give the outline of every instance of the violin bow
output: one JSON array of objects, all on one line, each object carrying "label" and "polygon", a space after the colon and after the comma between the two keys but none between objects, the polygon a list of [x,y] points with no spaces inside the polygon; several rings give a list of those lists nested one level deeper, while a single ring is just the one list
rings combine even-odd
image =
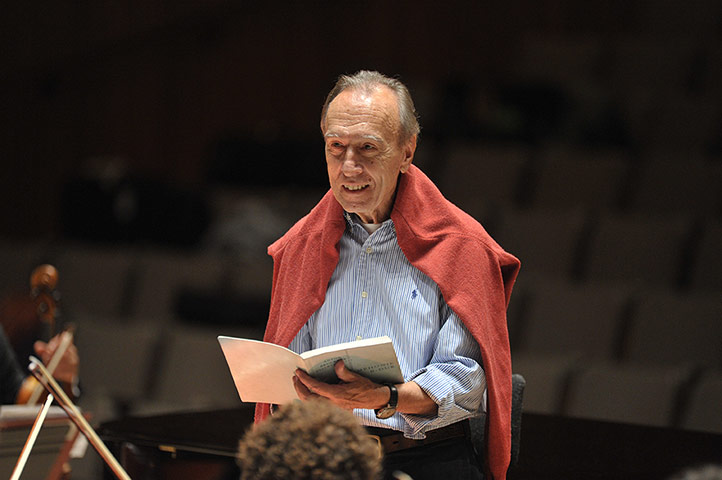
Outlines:
[{"label": "violin bow", "polygon": [[[48,373],[52,375],[60,362],[67,349],[73,341],[73,332],[71,328],[62,332],[60,342],[49,362],[47,368]],[[43,390],[43,385],[39,384],[34,388],[26,404],[33,405],[37,403]]]},{"label": "violin bow", "polygon": [[37,357],[30,356],[30,361],[29,370],[50,394],[55,397],[59,404],[78,428],[93,446],[104,461],[119,480],[131,480],[130,477],[106,446],[72,401],[58,384],[42,363]]},{"label": "violin bow", "polygon": [[53,400],[53,395],[49,393],[43,406],[40,410],[34,422],[29,435],[19,457],[10,479],[11,480],[18,480],[22,473],[30,453],[33,447],[39,432]]}]

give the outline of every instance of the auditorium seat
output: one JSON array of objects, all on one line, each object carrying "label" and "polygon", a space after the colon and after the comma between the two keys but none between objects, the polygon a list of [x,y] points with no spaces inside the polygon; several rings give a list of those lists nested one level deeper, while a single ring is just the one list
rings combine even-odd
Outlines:
[{"label": "auditorium seat", "polygon": [[586,223],[585,212],[581,209],[546,209],[542,208],[522,209],[507,207],[502,209],[494,230],[494,238],[508,251],[523,260],[525,274],[532,273],[554,275],[563,278],[571,278],[574,272]]},{"label": "auditorium seat", "polygon": [[260,339],[262,332],[228,329],[204,328],[181,326],[174,326],[162,338],[161,360],[157,366],[158,377],[149,401],[141,405],[135,412],[145,414],[206,408],[225,408],[239,406],[240,400],[217,339],[218,334]]},{"label": "auditorium seat", "polygon": [[545,279],[533,284],[525,312],[524,321],[518,346],[518,351],[526,353],[560,354],[567,353],[582,355],[587,358],[612,359],[618,354],[620,327],[625,318],[630,296],[628,289],[622,286],[603,284],[581,284]]},{"label": "auditorium seat", "polygon": [[691,32],[695,35],[691,38],[705,38],[708,34],[712,35],[719,26],[719,18],[722,18],[722,4],[715,0],[699,0],[694,3],[694,8],[690,8],[686,3],[673,0],[657,0],[653,2],[641,2],[637,4],[635,23],[640,31],[652,33],[661,36],[666,36],[673,34],[674,38],[681,37],[686,38]]},{"label": "auditorium seat", "polygon": [[178,296],[183,288],[202,290],[218,290],[223,287],[224,273],[231,270],[230,262],[219,255],[154,250],[143,252],[140,256],[136,294],[132,309],[134,315],[162,321],[168,320],[174,317],[176,303]]},{"label": "auditorium seat", "polygon": [[621,203],[628,178],[630,164],[629,154],[621,149],[610,149],[592,150],[560,145],[545,148],[542,152],[536,179],[532,188],[531,205],[535,207],[583,207],[598,210],[616,209]]},{"label": "auditorium seat", "polygon": [[713,95],[699,92],[692,96],[684,90],[670,89],[665,92],[662,81],[655,87],[645,87],[640,84],[634,85],[625,91],[625,104],[628,123],[640,151],[644,156],[660,153],[664,156],[668,152],[678,152],[681,157],[680,161],[685,162],[703,152],[717,133],[720,110],[720,106]]},{"label": "auditorium seat", "polygon": [[520,40],[519,50],[511,65],[516,77],[522,80],[529,80],[551,82],[568,87],[583,81],[589,81],[597,76],[602,59],[604,44],[601,36],[591,35],[561,35],[542,33],[533,34],[529,33]]},{"label": "auditorium seat", "polygon": [[681,281],[682,262],[692,232],[692,219],[686,216],[678,215],[654,216],[605,213],[601,215],[592,229],[584,273],[589,280],[622,281],[671,287],[678,286]]},{"label": "auditorium seat", "polygon": [[595,362],[576,374],[570,383],[569,394],[564,411],[567,416],[618,422],[656,426],[671,426],[674,420],[681,390],[690,377],[692,369],[684,367],[665,367],[603,362]]},{"label": "auditorium seat", "polygon": [[670,365],[688,363],[716,367],[722,366],[722,305],[719,294],[702,294],[647,290],[637,296],[629,325],[624,358],[629,361]]},{"label": "auditorium seat", "polygon": [[675,95],[668,98],[651,109],[655,119],[654,126],[645,138],[649,150],[680,150],[685,156],[689,156],[689,152],[703,152],[719,132],[719,116],[722,112],[722,106],[713,96],[705,95],[697,95],[693,96],[685,95]]},{"label": "auditorium seat", "polygon": [[624,91],[636,88],[650,90],[654,93],[667,94],[671,92],[683,92],[692,73],[692,68],[695,57],[696,42],[690,37],[663,37],[659,35],[640,33],[634,33],[619,35],[609,44],[610,50],[611,81],[614,86]]},{"label": "auditorium seat", "polygon": [[509,303],[506,316],[510,342],[513,349],[519,344],[523,333],[524,323],[531,287],[532,282],[529,275],[518,276],[514,285],[512,294]]},{"label": "auditorium seat", "polygon": [[62,295],[62,309],[68,314],[88,314],[112,317],[127,315],[132,276],[137,265],[137,258],[134,250],[116,247],[102,247],[74,244],[59,246],[56,265],[59,275],[59,290]]},{"label": "auditorium seat", "polygon": [[148,396],[153,369],[156,364],[156,356],[161,338],[161,333],[156,323],[139,320],[131,324],[118,317],[103,317],[81,316],[75,318],[77,327],[75,339],[81,361],[80,372],[82,387],[81,405],[92,414],[95,422],[103,421],[118,415],[125,409]]},{"label": "auditorium seat", "polygon": [[500,203],[514,203],[518,199],[522,179],[529,162],[529,151],[526,147],[514,145],[491,145],[480,143],[458,143],[448,148],[444,155],[444,161],[438,185],[444,195],[463,209],[472,212],[489,202]]},{"label": "auditorium seat", "polygon": [[[722,99],[722,42],[707,42],[703,51],[703,78],[701,78],[702,86],[706,92],[718,99]],[[720,135],[719,130],[717,140],[721,141]],[[717,121],[722,123],[722,117]],[[718,148],[722,146],[718,144]]]},{"label": "auditorium seat", "polygon": [[660,214],[671,212],[686,212],[697,217],[715,217],[722,211],[722,166],[702,158],[690,158],[688,153],[681,151],[672,157],[659,160],[651,158],[644,164],[639,175],[639,180],[635,184],[631,200],[631,208],[637,212],[652,212]]},{"label": "auditorium seat", "polygon": [[526,383],[523,408],[525,412],[555,415],[560,415],[568,382],[571,375],[580,364],[580,359],[577,355],[563,354],[557,355],[529,354],[512,352],[512,368],[514,372],[523,373]]},{"label": "auditorium seat", "polygon": [[[526,385],[526,381],[523,375],[518,373],[513,373],[511,379],[512,386],[511,399],[511,450],[510,467],[512,467],[517,463],[519,455],[524,397],[524,393]],[[471,441],[477,452],[483,452],[487,450],[486,433],[486,415],[480,415],[469,419]],[[483,458],[479,458],[480,466],[483,470],[485,467]]]},{"label": "auditorium seat", "polygon": [[248,261],[266,254],[267,246],[286,232],[292,225],[309,212],[327,191],[327,187],[315,188],[289,188],[263,187],[236,189],[215,187],[210,194],[214,220],[206,236],[204,248],[211,252],[223,252]]},{"label": "auditorium seat", "polygon": [[700,240],[694,252],[691,268],[690,279],[690,288],[694,291],[701,291],[722,293],[722,247],[722,222],[715,220],[708,220],[704,225],[702,229]]},{"label": "auditorium seat", "polygon": [[270,301],[270,296],[272,284],[273,270],[273,259],[268,255],[264,255],[253,259],[240,260],[231,271],[228,288],[241,296]]},{"label": "auditorium seat", "polygon": [[686,407],[681,417],[681,427],[688,429],[711,432],[722,434],[722,370],[717,369],[715,370],[708,370],[695,382],[690,391]]}]

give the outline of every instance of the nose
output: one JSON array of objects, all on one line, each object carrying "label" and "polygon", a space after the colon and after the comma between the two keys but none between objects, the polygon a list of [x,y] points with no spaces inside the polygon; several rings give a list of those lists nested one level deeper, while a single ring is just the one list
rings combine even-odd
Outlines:
[{"label": "nose", "polygon": [[361,165],[358,160],[357,155],[353,148],[347,148],[344,154],[342,161],[342,171],[345,176],[352,176],[359,175],[363,170]]}]

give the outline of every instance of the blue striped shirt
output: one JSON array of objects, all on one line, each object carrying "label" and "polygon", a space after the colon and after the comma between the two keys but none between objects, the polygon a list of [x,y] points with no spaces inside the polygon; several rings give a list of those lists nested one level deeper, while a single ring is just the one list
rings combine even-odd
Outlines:
[{"label": "blue striped shirt", "polygon": [[398,412],[388,420],[377,419],[372,409],[356,409],[354,413],[361,418],[363,424],[395,429],[412,438],[424,438],[424,432],[442,427],[477,414],[485,409],[486,383],[479,346],[458,317],[445,302],[436,283],[409,263],[398,245],[393,220],[387,220],[370,236],[354,215],[346,214],[347,227],[340,241],[340,258],[329,283],[324,304],[311,317],[290,344],[289,349],[299,352],[363,338],[371,338],[386,335],[392,339],[405,380],[416,382],[438,405],[437,416],[412,415]]}]

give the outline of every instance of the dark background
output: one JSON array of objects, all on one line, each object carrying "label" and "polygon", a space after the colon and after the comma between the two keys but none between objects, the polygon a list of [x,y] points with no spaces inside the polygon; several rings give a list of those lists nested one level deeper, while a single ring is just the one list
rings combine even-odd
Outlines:
[{"label": "dark background", "polygon": [[[42,261],[58,262],[64,319],[76,322],[84,385],[83,405],[97,423],[126,416],[236,406],[238,402],[215,337],[220,334],[261,338],[267,313],[272,268],[264,248],[310,208],[327,188],[319,121],[321,104],[339,74],[370,68],[398,77],[410,87],[423,128],[415,162],[441,187],[443,193],[481,221],[523,264],[508,315],[515,371],[526,376],[525,411],[564,426],[554,414],[659,427],[722,433],[722,304],[722,3],[716,0],[316,1],[78,1],[7,2],[0,9],[0,292],[23,289],[31,267]],[[564,458],[561,444],[595,448],[575,437],[552,443],[529,421],[519,463],[535,479],[537,462]],[[97,478],[98,460],[91,451],[75,467],[74,479]],[[662,470],[638,464],[622,478],[657,478]],[[675,468],[698,458],[682,452]],[[472,157],[458,154],[471,145]]]},{"label": "dark background", "polygon": [[[319,108],[337,75],[367,68],[398,76],[409,85],[417,102],[428,154],[437,140],[462,135],[540,142],[550,139],[581,140],[640,147],[644,131],[624,105],[632,90],[647,90],[645,105],[669,101],[668,86],[718,103],[719,81],[720,9],[716,1],[565,1],[334,2],[224,1],[186,2],[154,1],[9,4],[3,7],[0,23],[2,46],[0,153],[2,157],[0,233],[12,237],[57,236],[74,229],[63,223],[63,192],[94,165],[96,173],[112,157],[123,164],[128,175],[162,189],[203,194],[220,180],[240,184],[325,184],[318,125]],[[574,60],[554,66],[555,50],[549,60],[526,48],[534,38],[563,39],[578,50],[566,55]],[[629,38],[670,48],[638,51],[643,63],[620,64],[619,49]],[[708,135],[692,147],[714,148],[720,136]],[[641,70],[650,63],[668,76],[654,79]],[[704,127],[720,129],[720,120],[713,115]]]}]

